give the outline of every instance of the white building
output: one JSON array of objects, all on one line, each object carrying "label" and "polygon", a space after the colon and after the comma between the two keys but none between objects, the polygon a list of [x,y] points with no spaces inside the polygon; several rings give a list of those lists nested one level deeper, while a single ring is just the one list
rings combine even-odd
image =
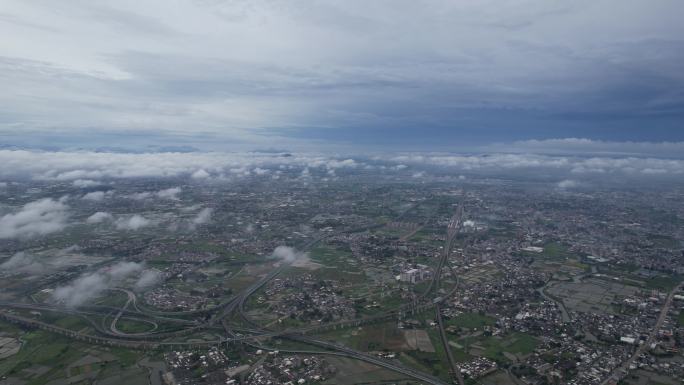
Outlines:
[{"label": "white building", "polygon": [[399,277],[401,282],[407,282],[413,284],[420,282],[430,277],[430,271],[427,267],[423,265],[419,265],[419,267],[410,269],[405,271],[401,273]]}]

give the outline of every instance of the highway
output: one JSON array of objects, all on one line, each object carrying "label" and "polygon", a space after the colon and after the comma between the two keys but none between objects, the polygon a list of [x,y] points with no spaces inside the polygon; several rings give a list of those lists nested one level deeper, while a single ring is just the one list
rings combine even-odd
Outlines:
[{"label": "highway", "polygon": [[[346,357],[370,363],[422,382],[437,385],[445,385],[443,380],[401,364],[364,353],[339,344],[314,338],[312,334],[340,328],[355,327],[371,323],[397,319],[404,312],[421,312],[434,308],[440,341],[444,349],[453,380],[461,385],[465,383],[448,341],[442,314],[442,300],[454,294],[458,288],[458,283],[447,293],[440,296],[440,288],[443,269],[447,267],[454,241],[459,233],[463,218],[463,205],[458,208],[447,225],[447,234],[444,249],[440,256],[432,279],[417,300],[373,316],[279,331],[265,329],[248,317],[245,312],[245,305],[249,298],[289,267],[289,263],[281,262],[272,270],[245,289],[212,308],[188,312],[163,312],[139,306],[135,292],[121,288],[113,288],[126,293],[128,298],[121,307],[87,305],[77,309],[30,303],[0,302],[0,318],[26,326],[39,328],[91,343],[135,349],[194,349],[233,343],[241,343],[260,349],[295,353],[332,355]],[[683,288],[683,282],[668,294],[653,329],[644,342],[636,347],[632,355],[610,373],[601,385],[622,379],[629,371],[629,367],[649,348],[666,319],[676,292]],[[87,334],[64,328],[21,315],[5,309],[24,309],[57,312],[79,316],[91,323],[99,335]],[[261,345],[264,341],[273,338],[281,338],[313,346],[325,350],[284,350]],[[205,329],[210,330],[221,328],[227,335],[211,341],[191,342],[175,339]],[[152,330],[141,333],[124,333],[116,325],[122,319],[151,323]],[[310,240],[299,247],[305,252],[319,242],[335,234],[330,233]],[[181,329],[174,331],[160,331],[158,322],[177,323]],[[231,325],[230,317],[238,315],[249,327],[241,328]],[[382,227],[378,224],[355,229],[344,230],[338,233],[350,233]],[[203,320],[190,320],[177,317],[198,316],[207,315]],[[94,322],[92,317],[102,317],[102,322]],[[569,316],[564,314],[563,321],[569,321]]]},{"label": "highway", "polygon": [[[428,384],[445,385],[443,381],[425,373],[333,343],[312,338],[304,335],[334,328],[356,326],[367,323],[397,318],[402,311],[419,311],[427,309],[434,305],[433,301],[425,296],[420,303],[406,304],[382,314],[362,319],[343,321],[293,330],[273,331],[264,329],[249,319],[244,312],[244,305],[248,298],[286,269],[290,265],[283,262],[276,268],[241,292],[213,308],[194,312],[166,312],[152,311],[138,306],[135,294],[128,290],[115,288],[126,293],[128,297],[126,303],[119,308],[103,306],[86,306],[91,311],[85,311],[46,305],[2,302],[0,306],[7,308],[17,308],[59,312],[78,315],[89,321],[102,336],[86,334],[49,324],[0,309],[0,317],[8,321],[46,330],[84,341],[111,346],[119,346],[136,349],[198,348],[238,342],[266,349],[269,348],[254,344],[256,341],[276,337],[285,338],[329,350],[324,352],[303,350],[295,352],[344,356],[374,364]],[[132,319],[138,321],[151,323],[155,330],[159,327],[154,320],[179,323],[187,325],[179,331],[165,332],[124,333],[117,328],[117,324],[120,319]],[[193,342],[160,340],[187,335],[202,329],[213,329],[218,322],[227,333],[227,337],[212,341]],[[440,259],[438,269],[429,286],[438,288],[441,272],[449,253],[451,243],[456,234],[460,219],[456,220],[452,219],[448,227],[450,236],[444,256]],[[236,335],[226,320],[233,314],[237,314],[253,328],[243,330],[248,335]],[[200,323],[173,317],[175,316],[211,314],[207,321]],[[301,250],[307,250],[333,234],[327,234],[302,244]],[[383,226],[381,224],[341,231],[345,233],[363,231]],[[103,316],[102,327],[88,318],[88,316]],[[107,328],[104,323],[111,314],[115,314]]]},{"label": "highway", "polygon": [[[127,300],[125,304],[121,308],[114,317],[111,323],[110,328],[111,332],[116,335],[129,335],[131,334],[120,332],[117,327],[117,323],[122,315],[130,305],[132,302],[135,306],[136,301],[136,297],[134,293],[129,290],[121,289],[117,289],[127,294]],[[154,331],[158,327],[156,323],[155,324]]]},{"label": "highway", "polygon": [[[413,369],[398,365],[379,358],[365,354],[343,346],[324,341],[319,340],[301,335],[299,334],[287,334],[281,335],[281,337],[321,347],[335,351],[339,354],[344,354],[349,357],[365,361],[431,384],[444,384],[442,380]],[[446,248],[440,260],[435,274],[428,288],[423,295],[424,299],[430,292],[429,288],[433,288],[436,293],[439,289],[441,272],[448,259],[453,242],[458,232],[460,225],[463,211],[461,205],[449,223],[447,231],[447,237]],[[463,385],[464,381],[462,376],[456,365],[455,360],[448,344],[443,325],[439,303],[436,303],[436,311],[438,315],[441,338],[448,356],[451,367],[451,373],[461,385]],[[239,308],[239,312],[244,320],[256,328],[260,326],[249,319],[243,312],[243,305],[247,298],[252,293],[248,293],[241,301]],[[402,309],[416,305],[408,304],[378,317],[386,317],[390,314],[396,316]],[[358,320],[342,322],[354,322],[358,324]],[[454,294],[455,289],[449,294]]]},{"label": "highway", "polygon": [[[457,235],[462,221],[463,210],[463,206],[459,206],[456,212],[451,219],[447,227],[447,235],[444,250],[431,284],[426,292],[426,296],[432,289],[438,296],[440,287],[442,270],[444,266],[448,261],[453,246],[453,242]],[[441,311],[441,305],[439,301],[435,305],[435,315],[437,322],[438,329],[443,348],[446,354],[452,378],[461,385],[464,385],[464,379],[459,369],[449,343],[444,326],[444,323]]]},{"label": "highway", "polygon": [[[430,384],[437,385],[441,385],[446,384],[441,380],[422,372],[369,355],[349,348],[344,346],[302,335],[300,333],[292,334],[281,334],[280,337],[324,348],[333,351],[337,355],[341,355],[359,360],[365,361]],[[250,319],[244,312],[244,304],[250,295],[257,291],[265,282],[259,285],[254,285],[244,292],[239,301],[238,312],[242,319],[257,331],[265,333],[271,333],[273,332],[263,328],[255,322]],[[323,238],[307,243],[301,250],[307,250]],[[232,333],[227,323],[224,323],[227,333]],[[398,315],[401,307],[389,313]],[[444,257],[440,261],[440,266],[444,265]],[[360,231],[366,231],[369,228],[364,228]],[[354,320],[350,322],[358,322],[358,320]],[[317,354],[325,354],[318,351]],[[269,279],[273,278],[278,272]]]}]

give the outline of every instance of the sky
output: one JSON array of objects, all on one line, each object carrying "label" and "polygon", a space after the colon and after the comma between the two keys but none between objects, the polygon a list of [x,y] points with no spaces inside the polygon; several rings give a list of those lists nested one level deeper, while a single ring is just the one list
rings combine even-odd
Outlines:
[{"label": "sky", "polygon": [[334,1],[183,1],[3,0],[0,14],[0,145],[58,149],[91,148],[177,148],[184,146],[210,151],[264,149],[365,149],[395,151],[587,151],[676,156],[684,139],[684,36],[684,3],[680,0],[593,0],[559,1],[538,0],[444,1],[440,0]]}]

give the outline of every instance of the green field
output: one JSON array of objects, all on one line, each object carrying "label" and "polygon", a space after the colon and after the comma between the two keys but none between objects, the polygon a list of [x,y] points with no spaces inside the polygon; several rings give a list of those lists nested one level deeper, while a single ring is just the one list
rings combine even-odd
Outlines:
[{"label": "green field", "polygon": [[[15,376],[27,380],[29,385],[37,385],[46,383],[51,380],[66,376],[63,369],[68,365],[68,363],[77,359],[83,354],[76,344],[65,338],[46,332],[38,330],[25,333],[21,338],[24,343],[19,353],[0,362],[0,376]],[[37,376],[33,376],[23,370],[37,366],[46,366],[50,369],[41,375]]]},{"label": "green field", "polygon": [[545,245],[542,254],[544,257],[552,259],[565,259],[571,256],[571,254],[567,250],[566,246],[556,243],[550,243]]},{"label": "green field", "polygon": [[[101,380],[111,375],[121,375],[121,368],[129,368],[140,359],[140,353],[126,349],[114,348],[100,350],[91,346],[55,334],[40,330],[34,330],[26,332],[12,325],[0,321],[0,330],[10,335],[20,338],[23,344],[19,353],[0,361],[0,377],[10,377],[23,381],[28,385],[43,385],[55,380],[62,379],[81,373],[82,368],[76,367],[66,370],[72,364],[88,354],[106,354],[105,350],[114,356],[115,360],[93,365],[88,370],[102,370],[96,377]],[[135,373],[131,372],[133,383],[139,383],[146,380],[146,374],[141,371]],[[69,323],[69,319],[65,318],[64,322]]]},{"label": "green field", "polygon": [[351,268],[349,261],[346,260],[352,257],[352,254],[350,250],[339,249],[332,246],[322,245],[312,249],[309,253],[311,260],[322,264],[328,267],[334,267],[347,269]]},{"label": "green field", "polygon": [[148,323],[144,322],[137,321],[124,318],[118,320],[116,327],[122,332],[127,333],[139,333],[151,331],[153,329],[153,325]]},{"label": "green field", "polygon": [[476,313],[464,313],[447,321],[447,325],[452,325],[464,328],[472,329],[481,328],[485,326],[490,326],[494,325],[496,321],[494,318],[483,315]]},{"label": "green field", "polygon": [[683,276],[679,275],[674,275],[672,276],[661,276],[650,278],[645,280],[647,288],[652,289],[657,289],[663,291],[670,291],[680,283],[684,278]]},{"label": "green field", "polygon": [[485,348],[482,355],[495,361],[500,362],[505,362],[510,361],[504,356],[504,352],[512,354],[521,354],[523,355],[532,353],[536,347],[538,343],[537,339],[529,334],[521,333],[514,333],[503,338],[497,336],[479,337],[473,340],[466,338],[459,343],[467,345],[469,350],[479,347]]},{"label": "green field", "polygon": [[83,318],[77,316],[46,312],[42,315],[41,320],[45,322],[51,323],[64,328],[76,331],[79,331],[85,328],[91,327],[91,324]]}]

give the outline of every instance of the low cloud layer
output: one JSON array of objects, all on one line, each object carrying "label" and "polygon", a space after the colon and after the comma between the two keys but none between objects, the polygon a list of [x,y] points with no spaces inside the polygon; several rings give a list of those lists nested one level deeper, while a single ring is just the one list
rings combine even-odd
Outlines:
[{"label": "low cloud layer", "polygon": [[79,249],[76,245],[59,249],[52,249],[46,252],[37,254],[27,251],[17,252],[0,264],[0,270],[12,272],[16,272],[34,274],[46,274],[51,273],[66,266],[70,266],[73,258],[76,254],[79,258],[83,256],[77,253]]},{"label": "low cloud layer", "polygon": [[[283,156],[276,154],[250,153],[110,153],[92,152],[53,152],[14,150],[0,150],[0,161],[5,167],[0,168],[0,177],[9,178],[62,181],[90,180],[95,181],[105,178],[173,177],[190,176],[198,180],[250,175],[254,169],[256,174],[263,174],[268,167],[314,167],[328,169],[355,168],[359,165],[358,161],[347,158],[337,159],[329,156],[310,154]],[[161,198],[175,197],[180,190],[169,189],[149,194],[156,194]],[[152,195],[140,195],[141,199]],[[91,184],[85,181],[77,184]]]},{"label": "low cloud layer", "polygon": [[[666,143],[604,142],[570,138],[556,140],[519,142],[499,149],[505,152],[494,152],[482,154],[432,153],[423,152],[382,154],[371,156],[329,156],[318,154],[226,153],[155,153],[133,154],[82,152],[47,152],[0,150],[0,164],[9,165],[0,169],[0,177],[30,179],[55,182],[70,181],[78,186],[104,183],[107,179],[149,177],[163,178],[186,177],[197,183],[222,182],[249,177],[285,179],[289,176],[305,181],[311,179],[343,177],[345,173],[382,171],[403,174],[420,178],[431,174],[430,168],[440,168],[456,175],[468,173],[500,173],[513,178],[517,174],[543,172],[558,179],[575,179],[600,175],[614,175],[618,177],[643,178],[661,177],[675,180],[684,176],[684,154],[677,157],[660,157],[655,154],[676,153],[684,144],[680,143]],[[133,199],[159,199],[178,200],[182,192],[181,186],[155,191],[147,191],[126,195]],[[96,191],[83,195],[83,199],[102,200],[108,198],[108,193]],[[641,156],[627,156],[618,152],[623,144],[625,153],[642,152]],[[589,149],[585,152],[573,150],[583,146]],[[543,151],[546,145],[558,151]]]},{"label": "low cloud layer", "polygon": [[149,191],[131,194],[127,197],[138,200],[142,200],[154,198],[173,200],[179,200],[178,195],[182,191],[180,187],[176,187],[172,188],[156,191]]},{"label": "low cloud layer", "polygon": [[579,186],[579,184],[577,181],[566,179],[567,180],[560,181],[557,185],[559,189],[564,190],[571,189]]},{"label": "low cloud layer", "polygon": [[124,230],[135,231],[153,224],[153,222],[139,214],[136,214],[126,218],[120,218],[115,221],[115,225],[118,230]]},{"label": "low cloud layer", "polygon": [[415,166],[437,166],[455,171],[484,172],[508,172],[538,170],[548,170],[549,172],[568,173],[579,176],[588,175],[614,174],[624,176],[644,176],[659,175],[684,176],[684,160],[676,159],[643,158],[633,157],[616,158],[612,157],[594,157],[558,156],[531,154],[499,154],[477,155],[427,154],[408,154],[410,155],[389,156],[387,160],[393,162],[399,162]]},{"label": "low cloud layer", "polygon": [[13,213],[6,214],[0,217],[0,239],[15,238],[27,238],[54,233],[62,230],[67,227],[68,211],[68,206],[61,200],[55,200],[47,198],[28,203],[19,210]]},{"label": "low cloud layer", "polygon": [[174,187],[176,188],[172,188],[161,190],[157,192],[156,191],[156,196],[162,199],[178,200],[178,196],[181,192],[181,188],[179,187]]},{"label": "low cloud layer", "polygon": [[11,257],[0,265],[0,270],[16,271],[29,272],[39,272],[43,271],[44,267],[42,263],[33,255],[23,251],[16,253]]},{"label": "low cloud layer", "polygon": [[134,289],[137,291],[142,291],[157,284],[162,281],[162,276],[161,272],[155,269],[149,269],[144,271],[134,285]]},{"label": "low cloud layer", "polygon": [[90,224],[95,224],[113,220],[113,215],[107,212],[101,212],[101,211],[93,214],[86,219],[86,222]]},{"label": "low cloud layer", "polygon": [[192,223],[195,225],[200,225],[208,223],[211,219],[211,217],[213,210],[210,208],[204,208],[193,218]]},{"label": "low cloud layer", "polygon": [[272,256],[275,258],[277,258],[289,263],[293,262],[299,259],[306,258],[308,257],[307,253],[300,252],[291,247],[287,246],[279,246],[274,249]]},{"label": "low cloud layer", "polygon": [[95,191],[82,195],[82,199],[96,202],[100,202],[112,196],[114,192],[108,191],[110,192],[100,191]]},{"label": "low cloud layer", "polygon": [[103,183],[97,181],[84,179],[77,179],[72,182],[72,184],[76,187],[81,188],[85,188],[99,186]]},{"label": "low cloud layer", "polygon": [[133,262],[121,262],[108,268],[89,274],[84,275],[76,279],[67,285],[56,288],[52,295],[53,299],[69,307],[77,307],[96,297],[100,296],[104,291],[116,285],[125,279],[143,270],[144,265]]},{"label": "low cloud layer", "polygon": [[487,152],[524,153],[578,155],[598,155],[649,157],[667,157],[682,158],[684,151],[684,142],[642,142],[626,141],[620,142],[614,141],[592,140],[585,138],[561,138],[561,139],[527,140],[504,144],[494,144],[484,147]]}]

